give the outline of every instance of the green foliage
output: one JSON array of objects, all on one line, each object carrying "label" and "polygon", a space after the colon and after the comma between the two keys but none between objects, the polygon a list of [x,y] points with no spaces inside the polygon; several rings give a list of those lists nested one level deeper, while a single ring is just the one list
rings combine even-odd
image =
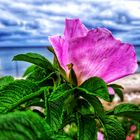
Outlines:
[{"label": "green foliage", "polygon": [[39,88],[36,84],[31,82],[27,80],[15,80],[15,81],[11,83],[0,89],[0,113],[5,113],[11,111],[26,101],[32,98],[37,94],[37,95],[41,93],[40,92],[34,93],[39,90]]},{"label": "green foliage", "polygon": [[84,116],[77,114],[77,119],[78,123],[77,121],[78,125],[78,140],[97,140],[97,132],[96,123],[93,117],[91,116]]},{"label": "green foliage", "polygon": [[46,122],[51,126],[54,131],[58,131],[58,130],[61,126],[62,125],[63,113],[63,104],[62,100],[57,101],[59,100],[55,101],[56,102],[49,102],[47,106],[46,117]]},{"label": "green foliage", "polygon": [[64,83],[64,84],[59,85],[56,89],[55,88],[49,97],[49,101],[54,101],[59,100],[62,96],[62,98],[68,94],[70,93],[71,89],[72,89],[68,83]]},{"label": "green foliage", "polygon": [[93,77],[91,78],[90,78],[87,80],[80,86],[81,90],[83,90],[88,94],[94,95],[99,97],[107,101],[110,101],[108,89],[106,83],[101,79],[97,77]]},{"label": "green foliage", "polygon": [[122,116],[134,119],[135,120],[140,121],[140,107],[136,105],[127,103],[128,104],[121,104],[115,107],[114,110],[114,114],[118,116]]},{"label": "green foliage", "polygon": [[[46,86],[55,84],[53,83],[57,78],[57,74],[56,76],[55,72],[51,72],[51,74],[49,71],[49,73],[44,69],[40,67],[33,65],[30,67],[29,66],[29,70],[28,68],[24,75],[26,75],[26,79],[31,81],[34,82],[40,86]],[[31,67],[32,71],[31,72],[27,71],[30,70]]]},{"label": "green foliage", "polygon": [[77,100],[77,105],[78,103],[77,108],[78,112],[83,115],[88,115],[92,114],[93,116],[94,112],[94,109],[90,103],[85,99],[83,98],[81,98]]},{"label": "green foliage", "polygon": [[99,99],[95,96],[94,95],[90,95],[83,93],[82,96],[93,106],[95,114],[97,118],[104,118],[104,110],[102,104]]},{"label": "green foliage", "polygon": [[[101,78],[97,77],[92,77],[85,81],[82,85],[78,86],[77,83],[77,78],[74,69],[72,68],[72,64],[68,65],[70,72],[68,76],[64,70],[60,65],[53,48],[48,48],[54,55],[54,63],[52,64],[43,56],[39,54],[34,53],[20,54],[15,56],[12,60],[19,61],[23,61],[33,63],[27,69],[23,75],[24,79],[16,80],[12,76],[7,76],[0,78],[0,139],[5,140],[13,139],[26,140],[26,139],[33,140],[31,139],[40,140],[74,140],[97,140],[97,132],[101,130],[104,134],[106,140],[125,140],[125,132],[121,125],[122,119],[119,118],[126,117],[139,121],[140,121],[140,109],[138,106],[131,104],[122,104],[117,106],[112,110],[104,110],[104,107],[101,101],[104,100],[108,102],[112,101],[109,94],[108,87],[111,87],[120,98],[123,101],[122,87],[118,85],[114,84],[107,85]],[[121,120],[119,122],[117,118]]]},{"label": "green foliage", "polygon": [[53,138],[51,139],[56,140],[74,140],[72,138],[64,134],[63,135],[61,134],[62,135],[58,134],[51,137]]},{"label": "green foliage", "polygon": [[52,54],[53,52],[54,57],[53,62],[54,67],[57,68],[64,79],[68,79],[66,77],[66,73],[62,67],[60,65],[56,55],[53,48],[52,47],[48,47],[48,49]]},{"label": "green foliage", "polygon": [[64,103],[65,103],[64,101],[68,95],[69,94],[71,93],[70,89],[71,89],[69,85],[65,83],[59,86],[53,91],[49,97],[46,97],[45,101],[46,103],[46,119],[47,123],[51,126],[54,131],[59,131],[57,130],[61,127],[63,119],[64,107]]},{"label": "green foliage", "polygon": [[14,78],[11,76],[7,76],[0,78],[0,88],[1,88],[9,84],[14,81]]},{"label": "green foliage", "polygon": [[51,130],[48,124],[40,117],[36,114],[30,111],[25,111],[27,112],[19,112],[9,113],[4,115],[0,115],[0,139],[3,140],[47,140],[45,139],[50,140],[52,139],[48,136],[51,134]]},{"label": "green foliage", "polygon": [[57,130],[61,127],[63,119],[65,108],[65,100],[67,100],[69,95],[72,93],[71,87],[66,83],[65,83],[61,85],[56,88],[51,94],[48,98],[46,98],[47,107],[46,114],[46,120],[48,124],[52,127],[54,131],[59,131]]},{"label": "green foliage", "polygon": [[[25,71],[23,75],[23,77],[25,77],[31,74],[32,72],[33,74],[33,72],[36,68],[38,66],[34,65],[32,65],[28,67]],[[38,74],[40,74],[39,72]]]},{"label": "green foliage", "polygon": [[105,133],[106,140],[125,140],[126,139],[125,136],[124,130],[122,126],[118,120],[112,117],[106,117],[102,123]]},{"label": "green foliage", "polygon": [[35,53],[27,53],[25,54],[21,54],[14,56],[13,60],[16,61],[23,61],[32,63],[43,68],[47,69],[51,71],[53,68],[52,64],[43,56],[39,54]]},{"label": "green foliage", "polygon": [[[46,84],[46,79],[50,78],[50,80],[48,81],[48,85],[52,85],[54,81],[53,80],[56,80],[56,74],[54,77],[54,72],[55,74],[57,70],[56,69],[45,57],[39,54],[35,53],[27,53],[25,54],[21,54],[14,56],[13,60],[16,61],[23,61],[28,62],[34,64],[27,68],[27,69],[23,75],[25,77],[26,75],[26,79],[28,79],[35,82],[39,82],[40,86],[41,85],[40,83]],[[52,80],[51,78],[52,76],[53,78]],[[52,75],[53,73],[53,76]]]}]

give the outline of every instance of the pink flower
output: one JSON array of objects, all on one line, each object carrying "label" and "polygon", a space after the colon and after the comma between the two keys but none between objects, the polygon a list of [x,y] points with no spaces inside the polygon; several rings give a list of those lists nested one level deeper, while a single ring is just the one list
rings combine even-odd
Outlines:
[{"label": "pink flower", "polygon": [[134,140],[134,134],[130,134],[132,135],[127,135],[126,140]]},{"label": "pink flower", "polygon": [[78,86],[79,85],[89,78],[95,76],[99,77],[103,79],[108,83],[135,72],[137,67],[137,63],[136,54],[133,45],[127,43],[123,43],[120,41],[115,39],[112,35],[110,31],[104,28],[100,28],[88,30],[81,22],[79,19],[66,19],[65,23],[65,27],[64,36],[57,36],[59,35],[51,36],[49,39],[54,48],[56,55],[61,66],[66,72],[67,76],[69,75],[69,70],[67,66],[67,65],[72,63],[73,64],[73,68],[76,74],[78,82]]},{"label": "pink flower", "polygon": [[136,130],[137,129],[136,125],[132,125],[130,128],[131,133],[132,132]]},{"label": "pink flower", "polygon": [[104,136],[103,133],[99,132],[97,134],[97,140],[104,140]]}]

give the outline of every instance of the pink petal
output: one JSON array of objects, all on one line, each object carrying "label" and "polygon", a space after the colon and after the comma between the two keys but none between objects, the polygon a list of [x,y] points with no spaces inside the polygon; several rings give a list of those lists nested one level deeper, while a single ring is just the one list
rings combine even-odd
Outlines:
[{"label": "pink petal", "polygon": [[64,33],[65,39],[69,39],[77,37],[85,36],[87,34],[88,30],[81,22],[79,19],[66,19],[65,24],[65,29]]},{"label": "pink petal", "polygon": [[136,125],[132,125],[130,128],[130,130],[131,132],[136,130],[137,129]]},{"label": "pink petal", "polygon": [[115,95],[115,92],[112,87],[108,87],[109,94],[111,95]]},{"label": "pink petal", "polygon": [[113,38],[112,34],[106,29],[97,28],[97,29],[90,30],[86,36],[80,38],[76,38],[69,41],[68,47],[69,63],[75,64],[74,65],[74,69],[78,78],[78,83],[79,85],[86,80],[91,77],[96,76],[103,78],[107,83],[113,81],[117,79],[135,72],[137,65],[136,55],[133,46],[127,43],[125,44]]},{"label": "pink petal", "polygon": [[134,134],[129,134],[131,135],[127,135],[126,140],[134,140]]},{"label": "pink petal", "polygon": [[122,43],[118,40],[117,40],[112,36],[111,32],[106,29],[96,28],[98,29],[93,29],[89,31],[88,30],[80,21],[79,19],[67,19],[66,21],[66,25],[64,34],[64,38],[63,38],[59,36],[53,36],[49,38],[50,41],[54,47],[54,49],[61,66],[65,69],[66,73],[68,74],[69,69],[68,71],[67,64],[73,63],[75,72],[78,79],[78,85],[79,85],[89,78],[92,77],[97,76],[102,78],[107,82],[111,82],[115,80],[130,74],[134,73],[137,67],[137,63],[135,51],[133,46],[127,43]]},{"label": "pink petal", "polygon": [[104,140],[104,135],[100,132],[98,132],[97,135],[97,140]]},{"label": "pink petal", "polygon": [[54,48],[54,50],[56,54],[58,60],[61,66],[64,70],[67,70],[67,66],[66,66],[68,63],[68,51],[67,42],[65,42],[65,40],[59,36],[55,35],[57,36],[53,36],[49,37],[49,41],[50,41]]}]

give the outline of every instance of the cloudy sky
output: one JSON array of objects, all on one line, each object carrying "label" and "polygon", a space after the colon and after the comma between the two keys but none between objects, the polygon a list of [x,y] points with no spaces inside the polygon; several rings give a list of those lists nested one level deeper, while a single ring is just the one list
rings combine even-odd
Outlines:
[{"label": "cloudy sky", "polygon": [[105,27],[111,30],[116,37],[121,40],[135,44],[140,44],[140,0],[68,0],[70,1],[62,0],[4,0],[0,0],[0,46],[30,46],[47,45],[49,44],[48,40],[48,36],[56,34],[63,34],[64,22],[64,18],[80,18],[88,28],[94,28],[98,26]]}]

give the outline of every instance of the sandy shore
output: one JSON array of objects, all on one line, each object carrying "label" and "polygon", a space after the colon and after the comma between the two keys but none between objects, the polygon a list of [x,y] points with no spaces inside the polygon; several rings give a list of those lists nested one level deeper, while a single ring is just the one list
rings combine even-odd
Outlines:
[{"label": "sandy shore", "polygon": [[135,73],[137,74],[130,75],[126,77],[120,79],[112,83],[114,83],[119,84],[123,86],[124,88],[124,93],[139,92],[140,92],[140,73]]},{"label": "sandy shore", "polygon": [[[122,86],[123,86],[124,90],[123,89],[124,95],[124,102],[126,102],[140,104],[140,73],[135,73],[137,74],[130,75],[124,78],[122,78],[112,83],[118,84]],[[119,101],[119,98],[116,97],[114,103],[115,101],[115,103]]]}]

